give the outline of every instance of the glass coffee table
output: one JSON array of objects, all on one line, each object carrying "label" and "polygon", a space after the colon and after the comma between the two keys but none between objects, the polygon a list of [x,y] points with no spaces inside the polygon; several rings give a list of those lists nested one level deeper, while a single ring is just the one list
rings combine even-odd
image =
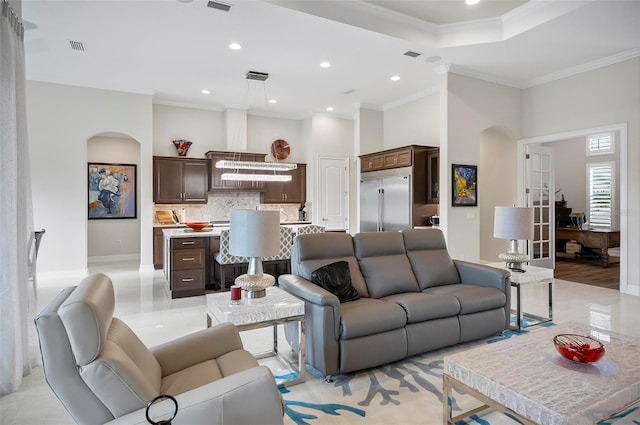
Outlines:
[{"label": "glass coffee table", "polygon": [[[273,326],[273,350],[265,353],[254,354],[256,358],[260,359],[274,356],[292,371],[292,376],[277,380],[278,385],[288,386],[305,382],[305,355],[304,302],[296,297],[277,287],[268,287],[266,291],[266,297],[251,299],[243,298],[237,303],[231,303],[229,292],[206,294],[207,310],[207,324],[209,328],[212,324],[227,322],[232,323],[241,331],[256,329]],[[278,351],[278,338],[277,325],[298,322],[300,346],[298,350],[297,365]]]},{"label": "glass coffee table", "polygon": [[[640,363],[637,359],[640,351],[640,339],[604,331],[575,323],[567,322],[560,325],[537,329],[527,334],[463,351],[444,357],[443,390],[444,424],[453,424],[462,419],[488,408],[508,414],[525,424],[566,425],[595,424],[627,409],[640,401]],[[564,333],[587,335],[600,340],[605,345],[606,354],[600,361],[590,364],[577,363],[566,359],[557,352],[553,344],[553,336]],[[471,395],[485,404],[452,418],[451,405],[452,389]]]}]

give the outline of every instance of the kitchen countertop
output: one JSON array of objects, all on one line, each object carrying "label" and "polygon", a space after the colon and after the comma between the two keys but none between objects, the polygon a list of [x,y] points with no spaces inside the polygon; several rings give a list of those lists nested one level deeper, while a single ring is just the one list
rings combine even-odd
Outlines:
[{"label": "kitchen countertop", "polygon": [[[163,224],[154,222],[153,228],[177,227],[185,228],[187,227],[185,223],[179,223]],[[310,225],[313,223],[309,221],[287,221],[279,223],[284,226],[297,225]],[[228,228],[229,224],[227,223],[215,223],[210,226],[215,228],[219,227]]]},{"label": "kitchen countertop", "polygon": [[[188,228],[184,225],[180,228],[166,228],[162,230],[165,238],[197,237],[203,237],[220,236],[221,230],[228,230],[230,226],[218,224],[212,227],[208,227],[201,231],[194,231]],[[280,223],[284,226],[291,227],[294,232],[299,228],[311,224],[311,222],[294,222],[291,221]],[[165,225],[159,225],[155,227],[169,227]]]}]

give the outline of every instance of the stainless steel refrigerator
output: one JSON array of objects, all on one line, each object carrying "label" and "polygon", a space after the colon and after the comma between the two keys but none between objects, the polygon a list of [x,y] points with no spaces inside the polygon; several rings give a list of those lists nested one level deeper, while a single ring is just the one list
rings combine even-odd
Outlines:
[{"label": "stainless steel refrigerator", "polygon": [[360,232],[395,231],[412,228],[412,201],[411,168],[400,168],[389,170],[363,173],[361,177],[360,190]]}]

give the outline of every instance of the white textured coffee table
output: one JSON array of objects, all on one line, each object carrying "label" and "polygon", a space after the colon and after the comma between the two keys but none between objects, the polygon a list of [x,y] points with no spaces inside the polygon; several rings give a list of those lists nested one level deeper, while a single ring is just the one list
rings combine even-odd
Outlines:
[{"label": "white textured coffee table", "polygon": [[[305,378],[305,340],[304,317],[305,306],[303,301],[277,287],[268,287],[266,291],[266,297],[251,299],[244,298],[238,303],[233,305],[230,301],[230,292],[225,292],[206,295],[207,309],[207,327],[214,323],[221,323],[226,322],[233,323],[241,331],[273,326],[273,350],[266,353],[257,354],[256,358],[275,356],[295,372],[292,378],[279,380],[277,384],[292,385],[304,382]],[[279,353],[278,346],[278,340],[277,325],[296,321],[299,325],[299,335],[300,347],[298,351],[298,364],[293,363]]]},{"label": "white textured coffee table", "polygon": [[[463,351],[444,357],[443,390],[444,424],[452,424],[461,419],[489,407],[512,415],[525,424],[564,425],[594,424],[619,412],[640,401],[640,339],[599,330],[575,323],[568,322],[560,325],[538,329],[527,334]],[[585,365],[567,360],[557,353],[553,345],[552,337],[562,333],[575,333],[595,337],[604,343],[607,353],[599,362]],[[472,395],[486,405],[452,418],[449,400],[453,389]]]}]

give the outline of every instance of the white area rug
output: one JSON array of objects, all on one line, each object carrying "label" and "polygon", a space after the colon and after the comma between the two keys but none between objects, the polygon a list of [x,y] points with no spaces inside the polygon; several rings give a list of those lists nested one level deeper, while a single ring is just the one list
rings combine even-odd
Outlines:
[{"label": "white area rug", "polygon": [[[437,425],[443,423],[442,388],[443,356],[486,343],[499,342],[500,337],[474,342],[432,352],[380,367],[349,374],[336,376],[334,382],[326,384],[321,376],[282,390],[285,401],[285,424],[310,425],[323,424],[408,424]],[[487,409],[481,416],[475,415],[456,424],[508,425],[521,423],[503,414]],[[470,396],[454,392],[454,399],[452,405],[454,417],[482,404]],[[617,424],[640,425],[640,407],[634,407],[625,412],[617,418],[602,422],[598,425]],[[518,332],[507,332],[503,338],[518,337]],[[539,328],[533,326],[532,331]]]}]

